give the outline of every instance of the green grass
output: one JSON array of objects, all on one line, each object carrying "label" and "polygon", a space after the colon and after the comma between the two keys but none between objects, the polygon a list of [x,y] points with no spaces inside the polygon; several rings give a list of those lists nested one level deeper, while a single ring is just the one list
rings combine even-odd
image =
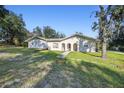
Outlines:
[{"label": "green grass", "polygon": [[44,51],[36,49],[20,48],[0,48],[0,87],[124,87],[124,54],[121,54],[113,52],[109,52],[107,53],[108,57],[107,60],[102,60],[100,56],[100,53],[90,53],[72,52],[64,59],[58,59],[57,56],[62,52],[56,51]]},{"label": "green grass", "polygon": [[[57,58],[55,57],[61,53],[57,51],[43,51],[35,49],[19,48],[1,48],[0,51],[1,54],[2,52],[2,55],[0,55],[0,87],[33,87],[38,81],[38,80],[42,79],[42,77],[49,71],[51,63],[54,62]],[[6,54],[3,54],[4,53]]]},{"label": "green grass", "polygon": [[79,77],[81,81],[82,79],[81,84],[85,87],[124,87],[124,54],[118,54],[113,52],[109,52],[107,53],[108,57],[107,60],[102,60],[100,56],[100,53],[85,53],[74,52],[70,53],[67,57],[68,62],[66,63],[68,64],[75,68],[75,73],[79,74]]}]

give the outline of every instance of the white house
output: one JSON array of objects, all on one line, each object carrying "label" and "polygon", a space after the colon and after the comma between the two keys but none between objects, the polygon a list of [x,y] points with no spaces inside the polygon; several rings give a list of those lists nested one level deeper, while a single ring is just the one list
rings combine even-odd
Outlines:
[{"label": "white house", "polygon": [[48,39],[47,39],[37,36],[35,36],[26,40],[25,42],[28,42],[28,48],[35,48],[46,49],[51,50],[66,51],[73,51],[88,52],[95,52],[96,50],[96,39],[82,35],[76,34],[73,35],[65,38]]}]

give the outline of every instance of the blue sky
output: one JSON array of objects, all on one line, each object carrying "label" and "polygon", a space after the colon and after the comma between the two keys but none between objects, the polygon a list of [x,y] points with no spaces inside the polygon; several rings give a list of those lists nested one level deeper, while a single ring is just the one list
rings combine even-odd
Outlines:
[{"label": "blue sky", "polygon": [[38,26],[42,27],[47,25],[50,26],[58,31],[66,34],[66,36],[69,36],[75,33],[76,32],[81,32],[85,35],[92,37],[96,37],[97,36],[97,32],[93,32],[91,28],[92,22],[96,20],[93,16],[91,17],[92,12],[98,10],[98,6],[88,6],[84,5],[80,6],[42,6],[44,5],[38,6],[35,5],[31,6],[27,5],[27,6],[22,5],[24,6],[15,5],[17,6],[11,5],[10,6],[6,6],[7,9],[11,10],[17,14],[22,14],[23,16],[23,18],[26,24],[26,28],[30,31],[32,31],[34,27]]}]

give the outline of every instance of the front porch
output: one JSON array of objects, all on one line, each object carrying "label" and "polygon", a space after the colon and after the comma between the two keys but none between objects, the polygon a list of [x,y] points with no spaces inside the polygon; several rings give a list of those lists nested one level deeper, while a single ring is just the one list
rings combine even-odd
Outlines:
[{"label": "front porch", "polygon": [[73,43],[63,43],[61,44],[62,50],[63,51],[79,51],[79,45],[76,43],[71,44]]}]

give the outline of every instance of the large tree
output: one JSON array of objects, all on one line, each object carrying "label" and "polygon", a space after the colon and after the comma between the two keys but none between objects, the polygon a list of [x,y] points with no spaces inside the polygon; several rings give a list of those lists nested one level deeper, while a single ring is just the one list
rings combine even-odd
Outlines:
[{"label": "large tree", "polygon": [[5,16],[9,14],[9,10],[8,10],[2,5],[0,5],[0,40],[3,39],[2,26],[4,25],[5,21],[4,20]]},{"label": "large tree", "polygon": [[[106,50],[108,42],[112,41],[112,38],[116,38],[121,36],[119,36],[120,30],[122,33],[122,27],[124,24],[124,6],[99,6],[99,9],[101,10],[97,11],[96,10],[96,14],[95,17],[97,18],[97,22],[94,22],[93,25],[92,29],[94,30],[98,30],[99,35],[98,40],[99,38],[101,45],[102,43],[102,58],[105,59],[106,59]],[[122,35],[121,37],[123,37]]]},{"label": "large tree", "polygon": [[28,32],[26,28],[25,27],[25,22],[23,20],[22,15],[18,15],[11,11],[6,9],[4,6],[0,6],[0,38],[5,40],[6,44],[10,44],[21,45],[21,44],[26,38]]},{"label": "large tree", "polygon": [[27,31],[25,27],[25,24],[22,18],[22,15],[16,15],[15,13],[11,12],[7,15],[5,15],[4,21],[1,26],[2,30],[2,33],[3,37],[8,44],[14,44],[17,45],[15,44],[19,45],[23,42],[27,34]]},{"label": "large tree", "polygon": [[100,5],[99,8],[101,10],[94,12],[96,13],[95,16],[97,19],[97,21],[93,23],[93,27],[91,28],[95,31],[96,30],[98,30],[99,35],[98,38],[102,46],[102,53],[101,51],[102,55],[101,53],[103,59],[106,59],[107,55],[106,51],[107,53],[106,49],[107,51],[107,43],[111,33],[110,18],[108,14],[108,10],[103,6]]},{"label": "large tree", "polygon": [[5,16],[5,15],[9,14],[9,10],[8,10],[2,5],[0,5],[0,22],[3,21],[3,20]]}]

